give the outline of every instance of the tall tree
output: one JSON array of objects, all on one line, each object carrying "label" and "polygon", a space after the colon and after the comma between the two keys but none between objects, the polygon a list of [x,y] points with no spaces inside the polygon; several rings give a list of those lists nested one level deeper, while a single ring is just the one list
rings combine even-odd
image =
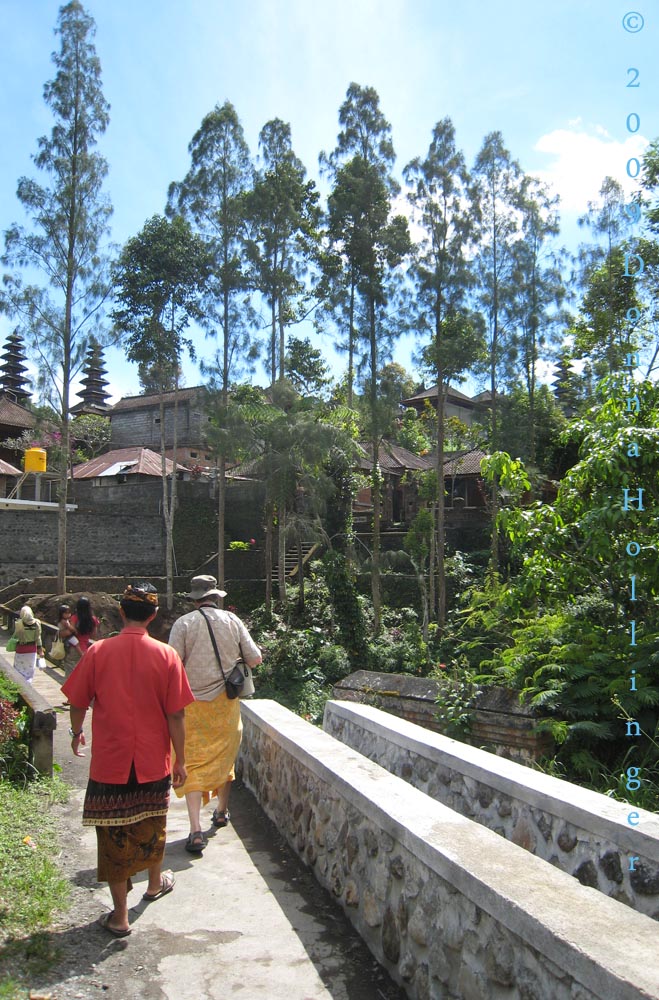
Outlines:
[{"label": "tall tree", "polygon": [[257,172],[253,188],[247,200],[250,235],[247,246],[248,257],[251,263],[253,284],[266,300],[270,313],[269,355],[271,382],[285,379],[285,344],[287,327],[302,319],[307,311],[305,278],[311,263],[317,255],[319,218],[318,195],[314,182],[306,179],[306,169],[292,149],[290,125],[279,119],[273,119],[264,126],[258,139],[263,165]]},{"label": "tall tree", "polygon": [[[497,397],[501,368],[510,357],[509,318],[514,285],[513,279],[514,265],[513,245],[519,233],[520,188],[522,177],[521,169],[504,145],[501,132],[494,132],[487,135],[477,156],[473,172],[479,215],[478,237],[479,249],[476,261],[478,283],[476,299],[486,321],[491,414],[490,431],[490,448],[494,453],[498,448],[498,424]],[[496,477],[493,477],[491,491],[492,522],[490,572],[493,579],[498,570],[498,533],[497,529],[498,495]]]},{"label": "tall tree", "polygon": [[[43,184],[25,176],[18,181],[17,196],[30,218],[30,226],[13,225],[6,233],[3,263],[14,270],[6,281],[1,308],[21,319],[21,329],[39,359],[41,370],[50,383],[60,416],[62,440],[60,472],[58,527],[58,593],[66,592],[68,463],[70,446],[70,383],[83,361],[91,335],[103,344],[101,308],[110,288],[104,244],[112,208],[102,189],[107,172],[106,161],[95,148],[109,121],[109,106],[102,93],[100,65],[93,42],[96,25],[77,0],[73,0],[60,8],[56,32],[60,37],[60,50],[52,55],[57,74],[44,86],[44,99],[55,119],[50,135],[40,137],[34,163],[46,178]],[[25,266],[43,278],[42,284],[24,283],[16,272]]]},{"label": "tall tree", "polygon": [[482,337],[477,318],[469,315],[467,296],[474,279],[471,249],[474,243],[474,212],[470,210],[470,181],[463,154],[456,147],[454,126],[448,117],[435,124],[426,159],[416,158],[405,167],[404,176],[410,188],[408,196],[423,234],[412,269],[415,293],[414,304],[414,326],[429,340],[422,353],[424,365],[437,385],[436,449],[436,474],[435,531],[431,538],[429,602],[440,626],[444,626],[446,610],[444,494],[445,406],[450,380],[456,380],[473,364],[482,349]]},{"label": "tall tree", "polygon": [[[226,412],[229,405],[229,385],[236,378],[241,361],[250,355],[250,327],[253,314],[247,298],[248,279],[245,264],[246,238],[246,204],[253,174],[249,151],[240,121],[232,104],[227,101],[206,115],[189,146],[191,165],[183,181],[169,186],[168,213],[179,213],[191,220],[197,230],[205,239],[213,257],[213,265],[205,291],[202,323],[210,334],[215,334],[219,325],[221,344],[217,357],[219,372],[219,406]],[[218,582],[223,589],[225,578],[224,546],[226,494],[226,455],[220,450],[218,458]],[[215,406],[216,419],[222,419]]]},{"label": "tall tree", "polygon": [[321,153],[319,158],[321,169],[332,179],[332,190],[328,199],[327,218],[327,232],[330,250],[325,259],[325,274],[329,287],[326,302],[339,324],[346,322],[345,345],[338,345],[348,353],[347,404],[352,408],[357,352],[356,299],[360,274],[360,255],[368,238],[364,230],[368,223],[369,207],[373,202],[373,193],[364,165],[370,166],[383,183],[385,189],[393,196],[398,190],[391,173],[395,158],[390,125],[379,107],[379,97],[374,88],[362,86],[353,82],[349,86],[339,113],[340,130],[335,149],[329,154]]},{"label": "tall tree", "polygon": [[566,318],[560,309],[566,294],[563,268],[566,252],[552,249],[552,241],[559,234],[558,198],[550,196],[545,186],[526,176],[521,187],[521,238],[513,243],[513,296],[510,310],[512,329],[512,347],[522,371],[529,402],[530,461],[535,465],[536,439],[535,401],[538,384],[538,363],[543,352],[556,345],[562,332],[560,325]]},{"label": "tall tree", "polygon": [[612,374],[617,368],[620,361],[620,353],[616,346],[625,338],[628,325],[626,318],[626,309],[638,303],[626,300],[635,294],[634,283],[623,277],[623,243],[630,231],[631,222],[625,209],[625,195],[621,183],[608,175],[603,180],[597,201],[588,202],[587,211],[578,221],[580,226],[590,231],[594,241],[579,248],[580,278],[585,297],[584,310],[589,317],[580,327],[576,341],[577,349],[582,357],[594,352],[596,369],[599,375]]},{"label": "tall tree", "polygon": [[[161,375],[160,418],[163,513],[166,535],[167,608],[171,610],[173,603],[173,534],[176,494],[177,404],[176,391],[182,355],[185,348],[194,356],[192,342],[183,335],[191,319],[201,319],[200,300],[212,263],[207,245],[191,231],[189,224],[179,216],[170,220],[154,215],[138,234],[127,242],[120,256],[116,271],[116,307],[112,315],[117,329],[126,335],[126,353],[129,360],[148,367],[153,376]],[[172,457],[174,465],[171,477],[166,474],[166,426],[163,392],[169,388],[173,372],[175,379],[175,396],[172,426]]]},{"label": "tall tree", "polygon": [[[334,152],[322,158],[334,174],[334,188],[330,197],[329,222],[336,243],[340,244],[349,269],[351,286],[361,297],[366,313],[366,381],[369,412],[369,436],[373,456],[372,491],[373,502],[372,583],[375,629],[379,631],[381,607],[379,558],[380,554],[381,487],[378,457],[380,444],[378,374],[385,358],[381,339],[390,291],[387,278],[411,250],[406,218],[392,213],[392,200],[400,189],[391,172],[395,158],[390,127],[380,108],[378,95],[374,88],[351,83],[339,112],[340,130]],[[349,342],[353,343],[353,314],[351,309]]]}]

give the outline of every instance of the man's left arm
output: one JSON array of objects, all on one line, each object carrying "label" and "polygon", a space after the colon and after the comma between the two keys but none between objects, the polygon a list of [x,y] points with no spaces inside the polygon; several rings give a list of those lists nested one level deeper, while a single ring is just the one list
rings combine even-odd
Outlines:
[{"label": "man's left arm", "polygon": [[185,767],[185,733],[184,708],[179,711],[167,715],[167,719],[171,741],[175,754],[175,760],[173,768],[172,779],[173,788],[179,787],[184,784],[187,777],[187,771]]}]

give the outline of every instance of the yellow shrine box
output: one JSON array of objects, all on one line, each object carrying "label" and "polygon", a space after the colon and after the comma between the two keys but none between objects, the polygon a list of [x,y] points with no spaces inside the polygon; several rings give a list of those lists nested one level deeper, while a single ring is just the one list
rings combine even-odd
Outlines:
[{"label": "yellow shrine box", "polygon": [[42,473],[46,471],[47,461],[47,453],[45,449],[35,447],[26,450],[24,457],[24,471],[34,473]]}]

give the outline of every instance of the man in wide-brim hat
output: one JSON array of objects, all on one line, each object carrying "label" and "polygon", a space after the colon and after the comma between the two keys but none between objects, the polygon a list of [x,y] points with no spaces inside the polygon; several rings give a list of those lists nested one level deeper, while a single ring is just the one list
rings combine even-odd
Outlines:
[{"label": "man in wide-brim hat", "polygon": [[190,592],[187,596],[196,602],[200,602],[209,597],[225,598],[228,592],[218,589],[216,577],[208,575],[200,575],[192,578]]},{"label": "man in wide-brim hat", "polygon": [[[188,776],[185,784],[175,790],[178,797],[185,795],[191,829],[185,847],[189,853],[200,854],[206,846],[206,839],[201,829],[201,806],[217,796],[217,805],[211,817],[214,827],[225,827],[229,819],[228,805],[230,786],[235,776],[234,765],[240,744],[242,729],[239,698],[229,699],[225,691],[224,675],[228,676],[240,656],[251,667],[261,664],[261,653],[244,624],[236,615],[219,607],[220,600],[226,596],[226,592],[218,588],[216,577],[201,574],[191,580],[189,596],[196,604],[196,610],[179,618],[172,627],[169,641],[183,661],[196,700],[186,711],[186,765]],[[220,660],[216,656],[209,630],[213,632]]]}]

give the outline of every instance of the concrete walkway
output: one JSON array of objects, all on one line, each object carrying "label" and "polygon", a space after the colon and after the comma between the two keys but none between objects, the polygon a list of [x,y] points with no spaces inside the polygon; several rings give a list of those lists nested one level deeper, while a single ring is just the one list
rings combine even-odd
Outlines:
[{"label": "concrete walkway", "polygon": [[59,1000],[105,996],[118,1000],[222,1000],[234,994],[249,1000],[262,997],[277,1000],[399,1000],[405,995],[381,970],[342,913],[287,846],[246,788],[232,790],[230,826],[219,831],[211,828],[209,808],[205,811],[210,842],[202,857],[192,856],[183,849],[188,830],[185,803],[172,796],[165,867],[173,869],[177,881],[173,892],[155,903],[143,903],[144,875],[138,875],[129,901],[132,936],[118,941],[96,926],[95,918],[112,907],[107,887],[95,882],[96,846],[95,832],[79,825],[89,762],[71,755],[67,711],[61,708],[63,671],[51,667],[35,676],[34,686],[58,711],[58,727],[55,734],[55,756],[62,778],[75,789],[67,805],[56,808],[64,842],[60,862],[73,884],[74,905],[52,932],[56,959],[46,973],[37,975],[31,987]]}]

